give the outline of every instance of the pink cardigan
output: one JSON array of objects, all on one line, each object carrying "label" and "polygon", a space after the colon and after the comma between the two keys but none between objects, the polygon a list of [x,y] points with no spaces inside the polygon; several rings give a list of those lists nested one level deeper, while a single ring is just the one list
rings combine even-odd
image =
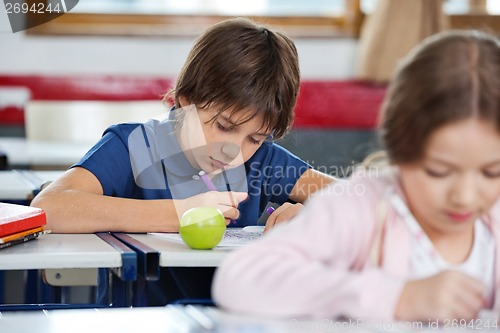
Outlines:
[{"label": "pink cardigan", "polygon": [[[376,211],[389,186],[401,194],[395,171],[390,169],[383,175],[373,178],[359,176],[334,184],[322,191],[307,203],[302,211],[294,220],[277,227],[258,241],[232,253],[217,270],[213,286],[213,297],[218,305],[232,311],[256,315],[293,318],[300,317],[333,318],[341,316],[379,320],[393,320],[396,306],[405,283],[409,265],[409,231],[398,214],[388,205],[382,237],[376,235],[375,230],[382,225],[376,222]],[[483,219],[493,233],[496,242],[495,275],[495,295],[500,290],[500,199]],[[376,238],[381,239],[382,269],[373,264],[370,259]],[[500,297],[495,297],[494,309],[500,312]]]}]

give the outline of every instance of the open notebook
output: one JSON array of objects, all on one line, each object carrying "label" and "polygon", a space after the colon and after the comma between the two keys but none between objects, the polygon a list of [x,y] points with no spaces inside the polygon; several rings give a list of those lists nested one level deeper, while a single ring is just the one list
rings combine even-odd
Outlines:
[{"label": "open notebook", "polygon": [[5,203],[0,203],[0,249],[10,246],[28,241],[36,238],[41,234],[45,233],[46,217],[45,212],[41,209],[27,206]]}]

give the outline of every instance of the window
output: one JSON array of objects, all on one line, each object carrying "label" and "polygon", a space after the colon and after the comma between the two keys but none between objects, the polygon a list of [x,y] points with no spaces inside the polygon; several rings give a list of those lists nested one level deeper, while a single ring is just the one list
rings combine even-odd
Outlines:
[{"label": "window", "polygon": [[[443,0],[443,9],[446,14],[449,15],[451,28],[458,29],[468,29],[470,28],[483,30],[494,33],[500,34],[500,0]],[[371,13],[376,6],[377,0],[360,0],[360,11],[365,15]]]},{"label": "window", "polygon": [[129,35],[149,35],[174,36],[197,35],[208,26],[226,18],[236,16],[245,16],[253,18],[263,23],[278,26],[292,36],[321,36],[356,35],[359,29],[359,0],[198,0],[80,0],[72,11],[50,22],[29,30],[29,33]]},{"label": "window", "polygon": [[[444,0],[443,7],[444,12],[449,15],[468,15],[481,13],[482,14],[496,15],[500,14],[500,1],[496,0]],[[366,14],[372,12],[376,5],[377,0],[361,0],[361,8],[362,12]]]},{"label": "window", "polygon": [[[378,0],[199,0],[80,0],[72,11],[54,20],[29,30],[29,34],[61,34],[106,35],[161,36],[196,36],[207,27],[221,20],[234,16],[247,16],[266,24],[278,26],[292,37],[332,37],[339,36],[358,37],[364,15],[369,14],[375,7]],[[500,0],[445,0],[443,10],[450,15],[451,28],[476,28],[500,32]]]},{"label": "window", "polygon": [[485,14],[496,15],[500,14],[500,1],[496,0],[479,0],[481,1],[473,0],[446,0],[444,4],[444,8],[445,12],[451,15],[457,15],[480,14]]},{"label": "window", "polygon": [[496,0],[446,0],[444,4],[444,10],[450,17],[450,23],[452,28],[461,29],[474,28],[498,34],[500,33],[500,1]]}]

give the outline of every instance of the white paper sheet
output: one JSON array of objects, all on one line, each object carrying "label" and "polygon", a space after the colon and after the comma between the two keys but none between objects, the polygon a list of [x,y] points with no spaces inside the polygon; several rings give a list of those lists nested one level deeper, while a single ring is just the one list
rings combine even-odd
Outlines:
[{"label": "white paper sheet", "polygon": [[[217,247],[236,247],[243,246],[261,237],[264,227],[256,227],[252,226],[251,228],[227,228],[226,232],[222,240]],[[179,243],[184,244],[181,238],[179,233],[149,233],[151,234],[172,241]]]}]

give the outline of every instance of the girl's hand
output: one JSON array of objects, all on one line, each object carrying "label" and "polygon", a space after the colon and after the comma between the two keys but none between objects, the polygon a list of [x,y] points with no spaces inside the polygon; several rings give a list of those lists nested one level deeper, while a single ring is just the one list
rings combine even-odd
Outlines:
[{"label": "girl's hand", "polygon": [[229,224],[231,220],[237,219],[240,215],[238,208],[239,203],[245,200],[248,196],[248,194],[244,192],[225,192],[212,191],[204,193],[192,197],[181,200],[175,200],[174,202],[178,217],[180,218],[184,213],[186,211],[192,208],[204,206],[215,207],[221,210],[226,220],[226,225]]},{"label": "girl's hand", "polygon": [[285,222],[296,216],[303,207],[301,203],[293,204],[287,202],[278,208],[268,217],[264,231],[265,232],[269,230],[277,224],[280,223]]},{"label": "girl's hand", "polygon": [[435,320],[441,321],[445,319],[474,319],[485,304],[483,297],[484,286],[480,281],[466,274],[456,271],[446,271],[424,279],[410,281],[405,285],[397,306],[395,315],[397,320],[413,321],[418,320],[422,321]]}]

